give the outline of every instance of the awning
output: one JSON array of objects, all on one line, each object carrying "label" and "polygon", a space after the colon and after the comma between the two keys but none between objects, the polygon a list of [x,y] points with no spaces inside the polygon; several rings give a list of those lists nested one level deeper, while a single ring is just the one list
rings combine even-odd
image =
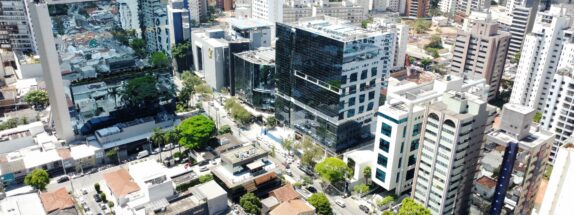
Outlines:
[{"label": "awning", "polygon": [[255,161],[251,163],[247,164],[247,167],[251,170],[253,170],[261,167],[265,165],[261,160],[256,160],[258,161]]}]

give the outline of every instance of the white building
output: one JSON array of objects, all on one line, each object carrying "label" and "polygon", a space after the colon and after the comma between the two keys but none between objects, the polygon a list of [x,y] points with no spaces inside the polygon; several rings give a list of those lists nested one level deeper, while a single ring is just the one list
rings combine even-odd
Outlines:
[{"label": "white building", "polygon": [[571,11],[564,7],[558,7],[554,6],[548,11],[538,13],[532,32],[525,37],[523,46],[510,101],[510,103],[519,104],[533,108],[540,112],[544,110],[547,104],[547,100],[552,83],[552,78],[558,68],[558,63],[564,59],[560,58],[563,47],[574,35],[567,33],[573,21]]},{"label": "white building", "polygon": [[372,163],[371,155],[373,154],[372,149],[367,149],[364,148],[356,150],[343,154],[343,161],[352,169],[353,175],[350,176],[348,189],[351,190],[357,185],[365,183],[365,178],[363,172],[366,167],[370,167]]},{"label": "white building", "polygon": [[464,20],[462,30],[465,31],[470,31],[474,24],[478,22],[488,22],[492,21],[492,18],[490,12],[484,12],[472,11],[470,15],[466,18]]},{"label": "white building", "polygon": [[553,166],[552,172],[544,196],[542,203],[538,212],[539,215],[570,214],[574,209],[574,204],[572,204],[572,199],[574,199],[574,183],[571,182],[574,180],[574,139],[571,139],[568,144],[561,146]]},{"label": "white building", "polygon": [[564,142],[564,141],[573,136],[574,130],[574,112],[571,108],[574,104],[574,66],[559,69],[554,76],[552,80],[552,85],[550,89],[548,89],[548,95],[547,106],[544,110],[540,124],[545,129],[552,131],[557,135],[550,156],[550,162],[553,163],[560,147]]},{"label": "white building", "polygon": [[25,0],[2,0],[2,4],[0,4],[0,48],[5,49],[36,53],[36,49],[35,38],[32,32],[32,25],[28,11],[29,1]]},{"label": "white building", "polygon": [[250,41],[250,45],[249,49],[253,50],[257,49],[261,47],[271,47],[271,43],[273,42],[272,33],[274,30],[274,24],[266,21],[262,19],[257,19],[253,18],[247,19],[243,18],[243,19],[230,18],[228,21],[228,27],[227,34],[233,39],[247,39]]},{"label": "white building", "polygon": [[446,16],[450,16],[454,15],[457,1],[455,0],[440,0],[438,4],[439,10]]},{"label": "white building", "polygon": [[141,37],[141,31],[139,14],[140,10],[139,9],[139,5],[138,1],[126,0],[118,0],[120,17],[119,16],[122,29],[127,30],[135,30],[138,37]]},{"label": "white building", "polygon": [[207,9],[208,5],[208,1],[206,0],[189,0],[189,9],[191,17],[191,22],[194,23],[199,24],[201,20],[208,16],[208,11]]},{"label": "white building", "polygon": [[480,95],[481,98],[486,98],[486,94],[488,87],[484,84],[484,80],[480,81],[469,80],[465,82],[463,79],[455,76],[450,76],[443,79],[439,79],[432,82],[420,85],[411,82],[401,83],[389,86],[386,103],[379,108],[377,115],[377,127],[375,135],[374,154],[372,166],[373,173],[372,178],[373,182],[387,190],[394,190],[395,194],[406,194],[410,193],[414,175],[419,148],[419,144],[422,139],[422,126],[425,116],[425,111],[428,105],[434,102],[441,100],[441,95],[449,91],[464,92],[470,92]]},{"label": "white building", "polygon": [[273,23],[278,22],[283,22],[283,5],[285,2],[285,0],[252,0],[251,5],[251,17],[266,20]]},{"label": "white building", "polygon": [[415,200],[431,210],[431,214],[458,214],[466,212],[470,202],[471,189],[476,171],[476,164],[479,158],[485,133],[490,129],[495,117],[495,108],[489,105],[480,97],[467,93],[458,93],[453,91],[443,94],[442,100],[431,104],[427,109],[424,117],[424,125],[421,137],[420,159],[418,159],[414,186],[412,190],[412,195]]},{"label": "white building", "polygon": [[0,200],[0,214],[7,215],[27,215],[31,214],[38,215],[46,215],[45,211],[40,198],[38,194],[34,192],[28,193],[9,196],[7,198]]},{"label": "white building", "polygon": [[221,29],[210,29],[202,31],[194,31],[192,34],[192,48],[195,71],[200,74],[211,88],[218,90],[225,86],[227,71],[226,62],[226,54],[229,50],[229,46],[228,41],[224,39],[225,32]]},{"label": "white building", "polygon": [[391,70],[399,70],[404,68],[406,56],[406,52],[409,35],[409,27],[410,26],[398,23],[391,16],[386,18],[374,18],[374,22],[368,25],[369,28],[373,27],[379,29],[383,32],[393,32],[395,35],[395,44],[392,49],[394,53],[393,63]]}]

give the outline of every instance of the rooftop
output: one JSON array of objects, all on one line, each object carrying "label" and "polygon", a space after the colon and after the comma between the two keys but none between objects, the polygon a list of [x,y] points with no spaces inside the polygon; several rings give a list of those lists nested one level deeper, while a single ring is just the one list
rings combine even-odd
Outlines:
[{"label": "rooftop", "polygon": [[260,28],[265,27],[270,28],[275,25],[265,20],[254,18],[239,19],[237,18],[229,18],[228,21],[232,26],[242,30],[244,30],[256,28]]},{"label": "rooftop", "polygon": [[275,197],[279,202],[283,202],[299,198],[299,193],[296,192],[291,184],[287,184],[283,186],[270,192],[269,191],[269,195]]},{"label": "rooftop", "polygon": [[255,50],[247,51],[235,54],[236,56],[241,58],[245,60],[246,61],[256,64],[274,65],[275,63],[275,50],[276,49],[268,47],[270,48],[262,48]]},{"label": "rooftop", "polygon": [[235,164],[240,162],[243,161],[251,160],[251,159],[260,157],[268,154],[269,153],[261,148],[260,148],[253,145],[247,145],[227,152],[222,154],[221,158],[223,162]]},{"label": "rooftop", "polygon": [[474,182],[490,189],[494,189],[496,186],[496,181],[493,179],[486,176],[483,176],[481,177]]},{"label": "rooftop", "polygon": [[270,212],[269,215],[277,215],[294,214],[298,215],[299,214],[307,214],[315,212],[315,208],[308,203],[306,201],[297,199],[298,200],[292,200],[285,202],[282,203]]},{"label": "rooftop", "polygon": [[198,194],[202,197],[204,197],[209,200],[209,199],[213,199],[223,195],[227,195],[227,193],[218,183],[213,180],[203,184],[198,185],[195,187],[198,192],[199,190],[199,193],[194,193],[194,195],[198,195]]},{"label": "rooftop", "polygon": [[141,162],[135,163],[129,166],[129,173],[134,179],[139,181],[140,180],[144,181],[150,179],[156,178],[166,174],[167,170],[167,168],[156,161],[152,159]]},{"label": "rooftop", "polygon": [[5,215],[31,215],[29,214],[38,215],[45,215],[46,213],[43,206],[37,193],[33,193],[21,194],[7,197],[6,199],[0,200],[0,214]]},{"label": "rooftop", "polygon": [[526,115],[529,114],[535,110],[529,107],[515,104],[508,103],[504,105],[504,108],[508,109],[515,112]]},{"label": "rooftop", "polygon": [[554,140],[554,134],[548,131],[539,128],[539,127],[531,126],[529,135],[524,138],[517,140],[514,135],[507,134],[504,130],[496,130],[488,134],[488,139],[496,139],[505,143],[511,142],[515,142],[519,143],[519,147],[525,149],[530,149],[537,148],[546,143]]},{"label": "rooftop", "polygon": [[121,197],[125,196],[129,194],[140,190],[140,187],[135,183],[133,179],[130,175],[128,171],[122,168],[116,171],[107,173],[103,175],[103,177],[107,185],[115,196]]},{"label": "rooftop", "polygon": [[348,21],[327,16],[321,15],[322,16],[309,17],[300,19],[297,23],[293,23],[287,24],[293,27],[308,31],[313,33],[344,42],[352,41],[366,38],[382,34],[382,32],[378,30],[374,30],[364,29],[359,26],[349,24]]},{"label": "rooftop", "polygon": [[73,198],[69,195],[67,190],[63,187],[55,191],[40,193],[40,198],[44,208],[47,213],[50,213],[57,210],[61,210],[74,207],[74,202]]}]

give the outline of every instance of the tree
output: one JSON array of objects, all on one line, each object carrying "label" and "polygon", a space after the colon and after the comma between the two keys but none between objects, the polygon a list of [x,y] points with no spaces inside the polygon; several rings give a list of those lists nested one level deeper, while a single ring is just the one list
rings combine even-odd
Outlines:
[{"label": "tree", "polygon": [[261,207],[261,203],[260,199],[250,192],[249,192],[245,194],[240,198],[240,205],[243,209],[246,212],[252,214],[259,214],[260,212]]},{"label": "tree", "polygon": [[95,191],[98,193],[102,192],[101,191],[101,189],[99,183],[95,183],[94,186]]},{"label": "tree", "polygon": [[431,213],[429,209],[424,207],[423,205],[419,204],[416,202],[411,198],[406,198],[404,199],[403,199],[401,207],[400,207],[398,215],[431,215]]},{"label": "tree", "polygon": [[521,56],[521,52],[520,50],[516,52],[513,56],[513,60],[516,64],[517,63],[520,61]]},{"label": "tree", "polygon": [[344,161],[335,157],[328,157],[323,161],[317,164],[314,169],[320,175],[322,179],[330,183],[338,182],[344,179],[347,175],[351,173],[351,170]]},{"label": "tree", "polygon": [[369,186],[365,184],[361,184],[357,185],[353,188],[354,192],[359,194],[360,195],[368,191],[369,190]]},{"label": "tree", "polygon": [[40,168],[36,168],[25,176],[24,181],[25,184],[31,186],[35,189],[43,191],[44,189],[45,191],[46,185],[50,183],[49,175],[46,170]]},{"label": "tree", "polygon": [[432,63],[432,60],[428,58],[424,58],[421,60],[421,64],[423,68],[428,68],[426,67]]},{"label": "tree", "polygon": [[41,90],[30,90],[24,97],[24,101],[29,104],[34,106],[37,109],[43,108],[45,106],[49,104],[49,99],[47,91]]},{"label": "tree", "polygon": [[138,56],[140,58],[144,58],[147,54],[146,48],[146,44],[144,39],[136,38],[132,40],[129,45],[134,51],[137,57]]},{"label": "tree", "polygon": [[117,147],[111,149],[105,154],[108,159],[110,160],[114,158],[117,158],[119,164],[119,160],[118,151]]},{"label": "tree", "polygon": [[267,118],[266,121],[266,125],[271,128],[277,126],[277,120],[275,116],[271,116]]},{"label": "tree", "polygon": [[187,68],[188,70],[189,66],[188,59],[187,57],[190,49],[190,42],[187,40],[184,41],[176,44],[171,50],[172,55],[176,60],[178,67],[178,72],[179,70],[180,69]]},{"label": "tree", "polygon": [[218,134],[220,135],[230,133],[228,134],[232,134],[232,130],[230,126],[228,125],[225,125],[221,126],[218,130]]},{"label": "tree", "polygon": [[325,194],[321,193],[313,193],[307,200],[310,204],[316,208],[316,213],[320,215],[331,215],[333,214],[331,206],[328,199]]},{"label": "tree", "polygon": [[287,138],[282,140],[282,144],[281,144],[283,148],[289,152],[293,149],[294,143],[295,142],[291,139]]},{"label": "tree", "polygon": [[159,154],[161,163],[162,162],[163,162],[161,150],[162,146],[166,143],[165,133],[159,128],[154,128],[152,134],[149,139],[152,143],[154,145],[159,149],[160,153]]},{"label": "tree", "polygon": [[156,84],[156,79],[149,75],[145,75],[147,76],[138,77],[130,80],[125,84],[121,93],[121,98],[125,104],[133,109],[143,108],[151,104],[159,104],[159,93]]},{"label": "tree", "polygon": [[106,194],[102,192],[101,194],[100,192],[100,197],[103,202],[106,203],[107,202],[107,198]]},{"label": "tree", "polygon": [[536,112],[533,118],[533,122],[537,123],[541,123],[540,122],[542,118],[542,113],[540,112]]},{"label": "tree", "polygon": [[381,207],[391,204],[395,200],[393,196],[391,195],[389,195],[382,199],[377,201],[377,206]]},{"label": "tree", "polygon": [[202,83],[194,86],[194,90],[195,92],[200,94],[205,97],[209,97],[213,95],[213,89],[208,85],[204,83]]},{"label": "tree", "polygon": [[202,184],[210,181],[213,180],[213,175],[211,174],[205,174],[207,175],[203,175],[199,177],[199,182],[202,183]]},{"label": "tree", "polygon": [[214,133],[215,129],[215,125],[213,121],[209,118],[203,115],[199,115],[187,119],[182,122],[176,127],[180,137],[179,144],[189,149],[196,149],[202,146]]},{"label": "tree", "polygon": [[414,29],[417,34],[424,33],[431,27],[432,23],[429,21],[421,18],[417,18],[414,23]]},{"label": "tree", "polygon": [[155,67],[166,67],[170,65],[170,61],[167,55],[163,52],[153,52],[151,55],[151,64]]},{"label": "tree", "polygon": [[365,179],[365,183],[368,184],[369,184],[369,180],[371,177],[371,170],[370,166],[367,166],[367,167],[363,169],[363,175]]}]

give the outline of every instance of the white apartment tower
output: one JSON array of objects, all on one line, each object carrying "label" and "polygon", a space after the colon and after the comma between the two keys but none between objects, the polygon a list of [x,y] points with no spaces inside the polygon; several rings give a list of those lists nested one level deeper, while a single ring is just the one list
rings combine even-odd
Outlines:
[{"label": "white apartment tower", "polygon": [[571,27],[572,21],[572,11],[564,7],[557,7],[553,6],[549,11],[538,13],[532,32],[525,37],[524,44],[522,48],[521,57],[519,62],[510,100],[510,103],[519,104],[533,108],[541,113],[546,107],[547,97],[552,84],[552,79],[557,69],[559,62],[567,59],[561,59],[561,53],[563,49],[563,45],[568,42],[566,31]]},{"label": "white apartment tower", "polygon": [[456,73],[466,78],[473,79],[480,79],[484,78],[490,87],[488,101],[495,99],[499,92],[500,82],[504,68],[510,37],[510,33],[498,31],[498,23],[490,22],[477,21],[469,32],[459,31],[456,38],[451,68],[451,72]]},{"label": "white apartment tower", "polygon": [[439,79],[429,83],[418,85],[412,82],[393,84],[390,81],[386,103],[378,109],[376,129],[375,135],[374,154],[372,166],[372,181],[386,190],[391,191],[398,195],[406,194],[410,194],[416,169],[416,164],[419,151],[419,143],[423,140],[422,132],[426,109],[429,105],[442,99],[442,95],[448,91],[461,92],[471,92],[478,95],[482,98],[486,98],[487,87],[484,83],[484,80],[463,80],[462,78],[454,76],[448,76],[443,79]]},{"label": "white apartment tower", "polygon": [[533,25],[537,15],[538,7],[540,1],[536,0],[508,0],[506,6],[506,20],[504,24],[509,27],[507,29],[512,35],[508,53],[508,57],[510,58],[514,57],[515,54],[520,51],[524,40],[525,36],[532,31]]},{"label": "white apartment tower", "polygon": [[491,128],[495,115],[495,108],[476,96],[468,93],[459,93],[451,91],[443,95],[442,101],[431,104],[426,110],[421,140],[421,149],[419,153],[420,158],[417,163],[415,181],[411,196],[418,202],[431,210],[432,214],[464,214],[468,209],[473,179],[477,169],[476,165],[480,156],[481,147],[486,133]]},{"label": "white apartment tower", "polygon": [[393,47],[394,57],[392,66],[390,70],[399,70],[404,68],[406,55],[406,51],[408,40],[408,35],[409,29],[408,25],[401,24],[396,21],[392,18],[380,18],[378,17],[374,19],[373,23],[369,24],[367,28],[377,28],[384,32],[388,32],[391,31],[395,33],[395,44]]},{"label": "white apartment tower", "polygon": [[544,108],[543,116],[541,122],[542,128],[552,131],[556,134],[555,140],[550,157],[549,162],[554,163],[556,156],[561,145],[564,144],[564,141],[573,136],[574,132],[574,64],[573,66],[562,68],[557,71],[552,80],[552,85],[548,91],[548,96],[547,103],[548,107]]},{"label": "white apartment tower", "polygon": [[278,22],[283,22],[283,6],[286,0],[252,0],[251,7],[252,17],[261,19],[266,20],[273,23]]},{"label": "white apartment tower", "polygon": [[195,23],[199,24],[202,19],[208,16],[207,5],[208,7],[208,1],[206,0],[189,0],[189,9],[191,17],[191,23],[195,22]]},{"label": "white apartment tower", "polygon": [[572,204],[572,199],[574,199],[574,183],[571,182],[574,180],[574,139],[570,139],[567,144],[561,146],[555,161],[550,179],[547,186],[543,201],[538,212],[539,215],[569,214],[574,210],[574,204]]},{"label": "white apartment tower", "polygon": [[28,12],[28,0],[2,0],[0,4],[0,48],[5,49],[36,53],[36,48],[34,35],[32,32],[30,18]]}]

